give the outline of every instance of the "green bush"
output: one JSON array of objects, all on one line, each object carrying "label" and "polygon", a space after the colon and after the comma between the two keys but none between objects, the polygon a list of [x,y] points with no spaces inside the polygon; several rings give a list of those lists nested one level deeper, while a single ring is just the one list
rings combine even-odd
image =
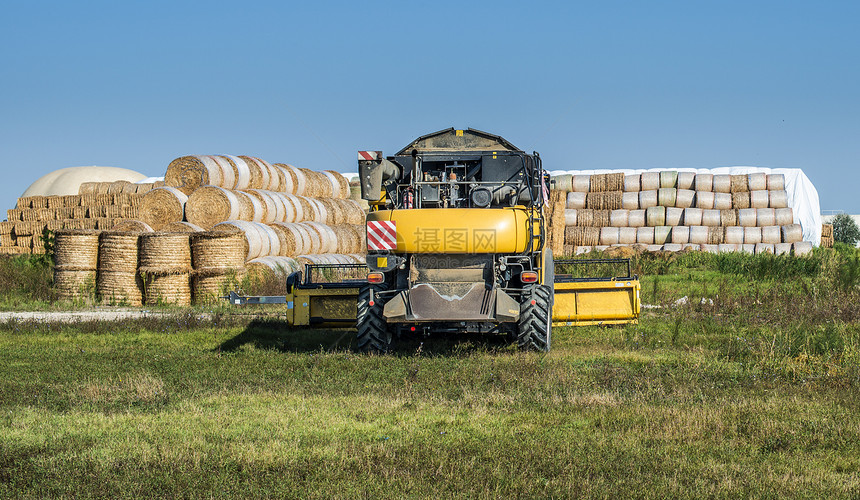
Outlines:
[{"label": "green bush", "polygon": [[860,242],[860,229],[852,217],[846,214],[839,214],[834,217],[832,221],[834,236],[834,240],[837,242],[845,243],[852,246],[856,245],[859,240]]}]

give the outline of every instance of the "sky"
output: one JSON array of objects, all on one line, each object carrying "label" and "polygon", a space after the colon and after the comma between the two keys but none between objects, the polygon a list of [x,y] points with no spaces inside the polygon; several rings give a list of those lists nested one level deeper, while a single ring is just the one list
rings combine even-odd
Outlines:
[{"label": "sky", "polygon": [[172,159],[191,154],[242,154],[318,170],[357,171],[356,150],[380,150],[391,155],[420,135],[451,127],[474,128],[502,136],[523,150],[540,152],[546,169],[663,168],[750,166],[803,169],[819,191],[822,209],[860,213],[860,30],[860,1],[599,1],[339,2],[230,1],[64,2],[3,0],[0,23],[0,152],[5,182],[0,183],[0,208],[14,208],[16,198],[39,177],[62,167],[93,165],[122,167],[161,177]]}]

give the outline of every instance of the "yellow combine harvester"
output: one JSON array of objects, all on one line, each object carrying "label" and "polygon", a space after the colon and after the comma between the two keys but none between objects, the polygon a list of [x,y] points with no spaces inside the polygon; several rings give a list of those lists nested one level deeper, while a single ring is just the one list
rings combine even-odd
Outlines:
[{"label": "yellow combine harvester", "polygon": [[[230,299],[236,304],[280,302],[288,304],[288,320],[295,325],[354,324],[357,330],[358,349],[367,352],[386,352],[398,336],[413,333],[428,335],[438,332],[477,332],[506,334],[523,349],[550,351],[552,325],[615,324],[639,321],[639,281],[630,272],[604,277],[578,277],[581,273],[556,274],[557,266],[546,242],[547,224],[544,215],[548,178],[537,153],[527,154],[501,137],[474,130],[449,129],[419,137],[395,155],[385,158],[380,151],[360,151],[358,155],[362,197],[372,205],[367,218],[367,279],[348,279],[325,283],[313,277],[327,266],[307,266],[305,273],[292,276],[287,297],[243,297],[232,293]],[[562,267],[579,266],[579,260],[558,262]],[[600,260],[590,263],[605,266],[618,261]]]}]

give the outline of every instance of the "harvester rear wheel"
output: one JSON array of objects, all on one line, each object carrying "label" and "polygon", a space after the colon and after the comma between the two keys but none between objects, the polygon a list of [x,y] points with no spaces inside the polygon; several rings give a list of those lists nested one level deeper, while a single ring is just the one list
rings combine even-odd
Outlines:
[{"label": "harvester rear wheel", "polygon": [[[357,351],[368,353],[386,353],[391,347],[392,335],[383,316],[384,303],[378,293],[387,289],[381,285],[365,285],[360,289],[357,304]],[[373,304],[371,306],[371,296]]]},{"label": "harvester rear wheel", "polygon": [[551,287],[544,285],[536,285],[523,291],[518,328],[517,341],[520,349],[548,352],[551,348],[551,340],[552,326],[551,315],[552,293]]}]

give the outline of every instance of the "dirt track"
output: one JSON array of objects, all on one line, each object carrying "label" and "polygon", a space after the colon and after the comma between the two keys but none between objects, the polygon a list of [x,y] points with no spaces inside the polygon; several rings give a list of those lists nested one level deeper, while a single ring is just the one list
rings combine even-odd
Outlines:
[{"label": "dirt track", "polygon": [[15,320],[22,321],[34,321],[56,323],[71,323],[83,321],[118,321],[172,315],[169,313],[138,309],[110,309],[100,310],[96,309],[87,311],[37,311],[15,312],[0,312],[0,322]]}]

